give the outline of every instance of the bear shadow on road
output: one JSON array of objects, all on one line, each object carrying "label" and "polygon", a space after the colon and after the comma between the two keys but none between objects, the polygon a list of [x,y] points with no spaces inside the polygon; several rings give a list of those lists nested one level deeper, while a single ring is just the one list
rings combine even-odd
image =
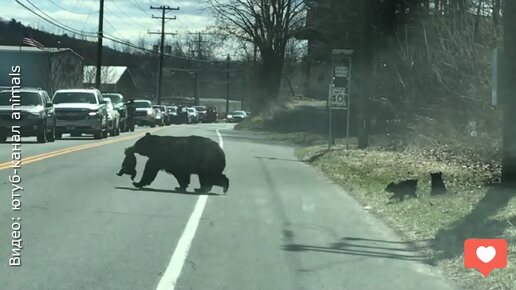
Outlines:
[{"label": "bear shadow on road", "polygon": [[218,194],[210,192],[211,193],[205,193],[191,192],[185,191],[187,192],[178,191],[171,189],[172,190],[161,189],[147,188],[149,187],[142,188],[128,187],[124,187],[116,186],[115,189],[127,190],[132,191],[145,191],[149,192],[166,193],[171,193],[187,195],[196,195],[201,196],[199,195],[219,196],[223,196],[226,194]]},{"label": "bear shadow on road", "polygon": [[334,243],[324,246],[301,244],[288,244],[283,246],[282,249],[286,251],[297,252],[319,252],[357,256],[403,260],[412,261],[417,261],[425,263],[429,263],[431,256],[420,254],[414,245],[417,241],[390,241],[369,239],[349,237],[345,237]]}]

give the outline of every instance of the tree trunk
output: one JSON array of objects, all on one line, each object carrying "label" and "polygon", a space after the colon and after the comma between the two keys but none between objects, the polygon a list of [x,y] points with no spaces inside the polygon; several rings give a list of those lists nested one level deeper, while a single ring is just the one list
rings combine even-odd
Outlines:
[{"label": "tree trunk", "polygon": [[260,76],[260,81],[261,83],[259,100],[256,100],[256,104],[260,105],[256,108],[260,111],[268,110],[272,106],[276,105],[279,95],[281,85],[283,64],[283,57],[274,55],[274,53],[268,53],[264,52],[262,55],[262,62]]},{"label": "tree trunk", "polygon": [[373,10],[372,12],[373,3],[372,0],[363,0],[361,11],[361,38],[360,49],[358,53],[358,72],[359,76],[358,79],[359,83],[358,85],[359,89],[358,104],[358,124],[359,128],[358,145],[359,149],[365,149],[368,145],[368,101],[371,93],[370,89],[369,78],[372,72],[372,50],[373,46],[372,37],[372,29],[371,24]]},{"label": "tree trunk", "polygon": [[502,183],[512,185],[516,185],[516,134],[514,134],[514,124],[516,124],[516,21],[513,20],[516,18],[516,1],[504,1],[504,15],[503,19],[504,27],[504,54],[505,58],[503,62],[505,65],[505,75],[503,101],[503,143],[502,178]]}]

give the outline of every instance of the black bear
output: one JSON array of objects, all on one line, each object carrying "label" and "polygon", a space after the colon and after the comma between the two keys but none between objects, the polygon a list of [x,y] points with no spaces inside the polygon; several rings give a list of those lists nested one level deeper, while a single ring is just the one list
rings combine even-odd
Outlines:
[{"label": "black bear", "polygon": [[438,172],[434,173],[431,173],[431,195],[436,195],[445,194],[447,191],[447,189],[443,181],[442,176],[442,172]]},{"label": "black bear", "polygon": [[393,196],[390,197],[391,201],[393,199],[397,199],[398,201],[402,201],[404,200],[404,196],[407,195],[413,197],[417,197],[416,193],[417,185],[418,180],[412,179],[408,179],[410,180],[405,180],[401,181],[398,183],[391,182],[387,187],[385,191],[393,193]]},{"label": "black bear", "polygon": [[208,138],[197,136],[177,137],[152,135],[146,132],[146,135],[138,140],[137,140],[133,147],[128,148],[133,152],[149,158],[145,166],[142,178],[139,182],[133,182],[133,185],[139,188],[149,185],[153,182],[158,172],[163,170],[175,176],[180,186],[175,190],[184,192],[190,183],[190,178],[191,174],[196,174],[199,176],[200,188],[194,190],[197,192],[209,192],[214,185],[222,187],[225,194],[229,187],[229,179],[223,174],[226,164],[224,151],[219,146],[216,142]]},{"label": "black bear", "polygon": [[125,158],[123,162],[120,170],[117,174],[118,176],[122,176],[123,174],[127,174],[131,176],[131,180],[135,180],[134,179],[137,173],[137,171],[135,170],[137,162],[136,157],[130,148],[126,148],[125,153]]}]

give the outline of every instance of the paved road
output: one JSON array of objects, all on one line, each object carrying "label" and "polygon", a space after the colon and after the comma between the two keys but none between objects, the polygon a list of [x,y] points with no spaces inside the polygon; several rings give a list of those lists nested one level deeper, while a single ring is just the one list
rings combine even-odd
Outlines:
[{"label": "paved road", "polygon": [[[316,170],[296,160],[293,148],[269,142],[260,135],[233,131],[229,124],[204,124],[161,128],[154,132],[161,135],[202,135],[221,142],[227,156],[226,175],[232,180],[228,194],[223,196],[220,188],[214,188],[212,195],[182,194],[172,192],[177,182],[169,175],[161,172],[149,189],[134,189],[128,176],[115,176],[123,157],[123,148],[130,146],[146,129],[103,140],[75,139],[46,144],[23,143],[22,148],[25,161],[20,172],[23,188],[21,218],[23,245],[21,267],[9,267],[7,263],[11,253],[11,185],[7,179],[12,170],[0,164],[0,289],[47,290],[104,289],[192,289],[199,290],[236,289],[308,290],[317,289],[452,289],[446,281],[421,262],[422,257],[409,249],[384,225],[362,209],[360,205]],[[0,144],[0,162],[10,161],[10,144]],[[143,171],[144,157],[138,157],[138,179]],[[199,185],[194,176],[190,190]]]}]

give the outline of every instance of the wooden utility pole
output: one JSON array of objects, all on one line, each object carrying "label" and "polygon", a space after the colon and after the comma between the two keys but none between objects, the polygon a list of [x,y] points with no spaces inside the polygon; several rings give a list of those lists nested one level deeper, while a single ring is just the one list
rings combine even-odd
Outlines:
[{"label": "wooden utility pole", "polygon": [[[196,62],[195,65],[194,79],[195,84],[194,91],[194,102],[195,106],[200,105],[199,83],[199,75],[200,67],[199,62]],[[203,41],[202,39],[202,35],[207,35],[211,33],[204,33],[198,32],[196,33],[187,33],[191,35],[194,34],[198,36],[196,43],[197,43],[197,52],[196,50],[197,58],[198,60],[202,60],[202,43],[208,41]]]},{"label": "wooden utility pole", "polygon": [[102,57],[103,35],[103,24],[104,4],[104,0],[100,0],[99,18],[98,27],[98,33],[97,52],[96,73],[95,83],[95,87],[100,90],[101,88],[101,77]]},{"label": "wooden utility pole", "polygon": [[160,49],[160,55],[158,75],[158,88],[157,92],[158,96],[158,105],[161,105],[162,89],[162,74],[163,64],[164,50],[164,46],[165,34],[175,34],[173,33],[165,33],[165,20],[175,20],[177,17],[167,17],[165,16],[168,11],[175,10],[179,10],[179,7],[173,8],[166,6],[162,5],[157,7],[151,6],[150,5],[150,9],[159,10],[163,11],[161,17],[152,16],[152,18],[156,18],[161,19],[161,32],[147,32],[150,34],[161,34]]},{"label": "wooden utility pole", "polygon": [[502,133],[503,142],[502,173],[501,180],[503,184],[514,186],[516,183],[516,135],[514,130],[516,127],[516,21],[514,21],[516,14],[516,1],[504,1],[503,19],[504,33],[503,41],[504,47],[503,52],[504,58],[503,62],[504,66],[504,73],[502,85],[503,127]]}]

